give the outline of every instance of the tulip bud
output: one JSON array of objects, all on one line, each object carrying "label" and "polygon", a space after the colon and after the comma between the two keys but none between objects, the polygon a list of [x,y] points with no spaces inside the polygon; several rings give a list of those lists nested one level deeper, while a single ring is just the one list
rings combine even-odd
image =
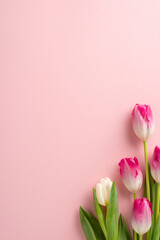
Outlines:
[{"label": "tulip bud", "polygon": [[149,105],[142,105],[136,104],[133,110],[132,115],[132,123],[134,131],[138,138],[139,138],[143,141],[147,141],[148,138],[153,134],[155,127],[155,126],[151,109]]},{"label": "tulip bud", "polygon": [[127,189],[133,193],[136,193],[141,188],[143,180],[143,176],[140,168],[139,165],[138,161],[136,157],[132,158],[125,158],[121,160],[119,164],[120,170],[120,174],[122,178],[123,182]]},{"label": "tulip bud", "polygon": [[112,182],[109,178],[105,177],[107,178],[103,178],[99,181],[101,182],[97,184],[96,187],[96,193],[97,199],[100,205],[107,206],[109,202],[110,192],[112,186]]},{"label": "tulip bud", "polygon": [[160,183],[160,149],[157,145],[154,150],[153,158],[151,164],[151,172],[152,176],[157,183]]},{"label": "tulip bud", "polygon": [[150,229],[152,222],[152,204],[145,198],[141,198],[139,199],[135,199],[134,202],[133,210],[132,223],[132,227],[134,231],[141,235],[145,234]]}]

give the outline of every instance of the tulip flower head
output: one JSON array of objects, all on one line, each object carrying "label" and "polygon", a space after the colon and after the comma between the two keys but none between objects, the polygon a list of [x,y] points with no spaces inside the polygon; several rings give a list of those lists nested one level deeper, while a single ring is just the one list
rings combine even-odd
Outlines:
[{"label": "tulip flower head", "polygon": [[151,172],[152,176],[157,183],[160,183],[160,149],[157,145],[154,150],[153,158],[151,164]]},{"label": "tulip flower head", "polygon": [[123,182],[127,189],[133,193],[134,193],[138,192],[142,185],[143,180],[143,176],[141,170],[139,166],[138,160],[135,156],[134,158],[125,158],[121,160],[119,164],[120,170],[120,174],[122,178]]},{"label": "tulip flower head", "polygon": [[149,105],[142,105],[136,104],[133,110],[132,115],[132,123],[134,131],[138,138],[140,138],[143,142],[148,140],[149,137],[153,134],[155,127],[154,121],[153,119],[153,115],[151,109]]},{"label": "tulip flower head", "polygon": [[146,233],[150,229],[152,222],[152,204],[145,198],[141,198],[139,199],[135,199],[134,202],[133,210],[132,223],[132,227],[136,233],[137,232],[140,235],[142,235]]},{"label": "tulip flower head", "polygon": [[107,206],[109,202],[110,192],[112,186],[112,182],[109,178],[105,177],[107,178],[103,178],[99,181],[101,182],[97,184],[96,187],[96,193],[97,199],[100,205]]}]

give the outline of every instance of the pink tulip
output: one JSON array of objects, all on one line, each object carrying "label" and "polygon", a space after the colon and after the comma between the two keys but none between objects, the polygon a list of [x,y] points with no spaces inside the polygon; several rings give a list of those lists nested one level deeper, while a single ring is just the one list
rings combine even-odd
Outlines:
[{"label": "pink tulip", "polygon": [[133,230],[139,234],[140,235],[142,235],[146,233],[150,229],[152,222],[152,204],[145,198],[141,198],[139,199],[135,199],[134,202],[133,210],[132,225]]},{"label": "pink tulip", "polygon": [[132,158],[125,158],[121,160],[119,164],[120,170],[120,174],[124,183],[124,184],[127,188],[127,189],[133,193],[135,193],[141,188],[143,180],[143,176],[140,168],[139,165],[138,161],[136,157]]},{"label": "pink tulip", "polygon": [[155,126],[151,109],[149,105],[142,105],[136,104],[133,110],[132,115],[132,123],[134,131],[138,138],[139,138],[143,141],[147,141],[149,137],[153,134],[155,127]]},{"label": "pink tulip", "polygon": [[152,176],[157,183],[160,183],[160,149],[157,145],[154,150],[153,158],[151,164],[151,172]]}]

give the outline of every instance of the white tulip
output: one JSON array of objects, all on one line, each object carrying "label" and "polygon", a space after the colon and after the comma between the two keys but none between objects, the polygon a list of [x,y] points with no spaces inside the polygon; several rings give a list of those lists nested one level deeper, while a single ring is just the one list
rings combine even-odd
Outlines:
[{"label": "white tulip", "polygon": [[100,205],[107,206],[109,202],[110,192],[112,185],[112,181],[107,177],[105,178],[103,178],[99,181],[101,182],[97,184],[96,187],[96,193],[97,199]]}]

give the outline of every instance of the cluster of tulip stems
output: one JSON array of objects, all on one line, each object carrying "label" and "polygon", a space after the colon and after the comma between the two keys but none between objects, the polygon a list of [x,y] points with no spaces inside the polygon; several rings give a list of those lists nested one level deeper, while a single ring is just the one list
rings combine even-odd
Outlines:
[{"label": "cluster of tulip stems", "polygon": [[[133,230],[133,234],[131,234],[122,214],[118,215],[118,197],[116,183],[111,181],[109,178],[102,178],[93,191],[94,205],[97,218],[80,207],[80,218],[82,227],[87,240],[142,240],[144,235],[146,240],[160,240],[160,167],[160,148],[156,146],[153,153],[153,156],[149,165],[148,161],[147,150],[147,141],[154,131],[155,125],[152,112],[150,106],[136,104],[132,112],[132,123],[133,129],[137,137],[143,141],[144,147],[145,171],[144,193],[144,197],[138,199],[136,196],[142,185],[143,179],[143,175],[139,165],[138,159],[136,157],[132,158],[125,158],[120,161],[118,165],[120,170],[120,175],[124,184],[129,191],[133,193],[133,204],[131,224]],[[105,214],[101,206],[105,206],[106,210]]]}]

